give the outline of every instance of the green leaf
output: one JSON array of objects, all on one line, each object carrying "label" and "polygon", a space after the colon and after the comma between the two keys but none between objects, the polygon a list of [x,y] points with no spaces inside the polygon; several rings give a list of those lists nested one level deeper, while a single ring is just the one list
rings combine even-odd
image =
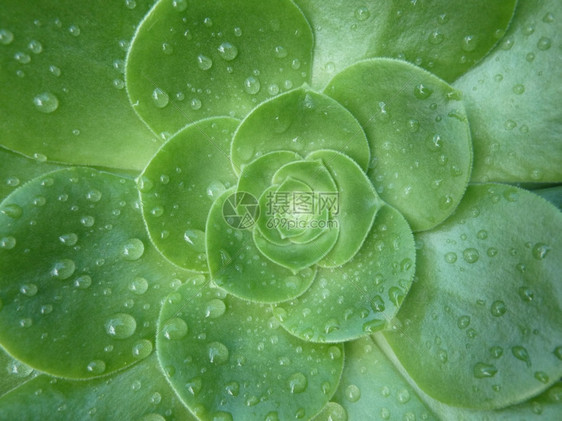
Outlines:
[{"label": "green leaf", "polygon": [[209,269],[212,280],[219,286],[234,295],[250,301],[267,302],[278,302],[291,299],[301,294],[309,288],[315,277],[315,270],[307,268],[295,274],[290,270],[274,263],[267,258],[256,248],[251,230],[243,229],[237,229],[230,224],[224,213],[224,205],[235,193],[235,189],[230,189],[217,199],[213,204],[210,211],[206,227],[206,241]]},{"label": "green leaf", "polygon": [[6,196],[17,188],[33,178],[45,173],[61,168],[60,166],[44,162],[40,162],[33,160],[0,147],[0,161],[2,164],[0,167],[0,200],[3,200]]},{"label": "green leaf", "polygon": [[290,0],[270,2],[255,0],[216,0],[211,6],[206,2],[191,0],[177,1],[160,1],[140,25],[127,60],[127,86],[134,109],[155,131],[173,133],[190,122],[211,116],[224,115],[242,118],[257,104],[279,93],[301,85],[309,79],[311,65],[312,33],[304,16]]},{"label": "green leaf", "polygon": [[329,79],[349,65],[361,60],[378,56],[402,58],[418,65],[449,81],[454,80],[485,56],[506,30],[514,11],[516,0],[489,1],[485,0],[459,1],[441,0],[400,0],[380,2],[356,0],[326,4],[323,0],[296,0],[314,28],[315,43],[313,73],[313,85],[317,87],[325,86]]},{"label": "green leaf", "polygon": [[296,336],[307,340],[325,342],[339,342],[357,338],[385,327],[388,321],[394,317],[410,287],[414,273],[415,250],[412,233],[403,215],[386,205],[377,214],[375,221],[362,247],[352,260],[341,267],[329,269],[319,268],[316,282],[303,295],[292,301],[280,304],[276,310],[282,322],[283,327]]},{"label": "green leaf", "polygon": [[552,187],[543,189],[535,190],[534,193],[542,197],[555,205],[560,210],[562,210],[562,186]]},{"label": "green leaf", "polygon": [[7,393],[34,378],[38,374],[32,368],[21,362],[13,358],[0,347],[0,398]]},{"label": "green leaf", "polygon": [[337,212],[333,211],[333,218],[339,230],[338,240],[328,254],[319,264],[325,267],[338,267],[348,262],[357,252],[361,247],[373,223],[376,214],[383,204],[369,180],[358,165],[344,154],[333,151],[320,150],[310,154],[306,159],[320,160],[329,171],[337,186]]},{"label": "green leaf", "polygon": [[[562,255],[562,215],[555,207],[532,193],[509,186],[499,185],[471,186],[455,214],[437,229],[416,236],[419,248],[417,264],[417,278],[398,315],[400,328],[384,335],[407,372],[425,393],[449,405],[482,409],[499,408],[525,400],[543,391],[562,376],[562,328],[560,324],[562,289],[559,278]],[[421,352],[411,352],[414,346]]]},{"label": "green leaf", "polygon": [[242,123],[237,131],[232,144],[232,159],[237,167],[243,167],[265,153],[282,150],[296,152],[303,156],[318,149],[330,149],[344,153],[357,162],[366,171],[369,161],[369,145],[362,128],[352,114],[331,98],[306,88],[301,88],[272,99],[262,104],[251,112]]},{"label": "green leaf", "polygon": [[[157,346],[161,364],[172,386],[194,414],[203,420],[218,419],[307,419],[317,413],[328,401],[337,387],[343,366],[343,346],[313,344],[301,341],[281,329],[270,306],[252,304],[227,295],[219,289],[193,290],[183,285],[176,293],[171,294],[163,305],[160,317],[160,332],[157,338]],[[220,301],[221,311],[209,312],[209,307],[217,308]]]},{"label": "green leaf", "polygon": [[472,180],[478,182],[496,181],[501,182],[562,182],[562,143],[559,138],[562,128],[562,79],[560,72],[560,44],[562,40],[562,3],[557,0],[541,0],[537,1],[520,1],[511,28],[499,46],[476,68],[457,81],[453,86],[464,92],[464,99],[471,125],[475,154]]},{"label": "green leaf", "polygon": [[2,5],[3,15],[1,29],[4,35],[0,48],[1,61],[0,82],[3,86],[0,98],[0,143],[7,148],[37,159],[70,163],[140,170],[159,146],[154,136],[139,120],[131,108],[124,87],[124,60],[135,26],[152,4],[153,0],[136,0],[134,8],[127,7],[124,1],[98,2],[82,2],[78,4],[72,0],[51,1],[47,0],[34,1],[32,6],[19,0],[3,0]]},{"label": "green leaf", "polygon": [[437,225],[451,214],[463,196],[470,174],[472,152],[469,129],[463,105],[454,89],[433,75],[405,62],[387,59],[374,59],[357,63],[335,77],[326,89],[327,93],[353,112],[363,126],[370,144],[373,158],[367,173],[382,199],[403,213],[415,231],[425,230]]},{"label": "green leaf", "polygon": [[391,419],[395,420],[408,419],[432,420],[436,419],[428,408],[370,337],[367,337],[345,344],[346,362],[340,384],[332,400],[343,407],[349,420],[383,419]]},{"label": "green leaf", "polygon": [[164,261],[148,240],[140,213],[136,189],[133,181],[94,170],[76,168],[54,172],[33,180],[15,191],[0,204],[0,328],[0,343],[14,357],[37,369],[50,374],[71,378],[86,378],[116,371],[152,353],[156,319],[160,300],[181,282],[174,278],[190,276],[187,272],[177,271]]},{"label": "green leaf", "polygon": [[181,403],[160,372],[156,356],[151,356],[127,370],[116,373],[108,377],[86,381],[74,381],[52,378],[45,375],[41,375],[14,390],[0,399],[0,419],[15,419],[23,421],[42,419],[58,420],[101,419],[116,419],[148,421],[175,420],[195,421],[196,419]]},{"label": "green leaf", "polygon": [[227,189],[235,185],[237,181],[233,171],[229,155],[232,135],[240,121],[230,118],[210,118],[186,127],[167,142],[152,159],[138,181],[144,216],[152,241],[163,255],[178,266],[201,272],[208,270],[205,252],[205,226],[208,213],[214,200]]}]

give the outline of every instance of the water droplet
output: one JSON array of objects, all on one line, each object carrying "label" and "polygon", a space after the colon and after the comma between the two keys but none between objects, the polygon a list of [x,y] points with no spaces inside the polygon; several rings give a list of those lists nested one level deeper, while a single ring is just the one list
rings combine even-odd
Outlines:
[{"label": "water droplet", "polygon": [[169,103],[169,97],[168,93],[167,93],[160,88],[155,88],[152,93],[152,98],[153,102],[157,108],[162,108],[166,107]]},{"label": "water droplet", "polygon": [[479,362],[474,365],[473,371],[474,377],[479,378],[486,378],[495,376],[498,370],[497,369],[494,365],[489,364],[481,362]]},{"label": "water droplet", "polygon": [[86,199],[89,201],[94,202],[98,202],[100,199],[101,201],[102,194],[99,190],[95,189],[93,189],[86,194]]},{"label": "water droplet", "polygon": [[41,314],[44,315],[50,314],[53,310],[53,306],[50,304],[44,304],[46,305],[42,305],[40,309]]},{"label": "water droplet", "polygon": [[507,308],[504,302],[500,300],[497,300],[492,303],[491,308],[491,312],[493,316],[498,317],[499,317],[505,314],[507,310]]},{"label": "water droplet", "polygon": [[177,318],[172,318],[165,323],[162,329],[162,333],[166,339],[171,340],[178,340],[183,338],[187,335],[188,331],[188,327],[186,323],[183,319]]},{"label": "water droplet", "polygon": [[221,316],[226,312],[226,306],[223,300],[217,299],[213,299],[208,301],[206,305],[205,312],[205,318],[217,318]]},{"label": "water droplet", "polygon": [[542,383],[547,384],[549,381],[549,377],[546,373],[541,371],[538,371],[534,373],[534,377],[539,381]]},{"label": "water droplet", "polygon": [[464,329],[468,327],[470,324],[471,319],[469,316],[465,315],[460,317],[459,317],[457,321],[457,325],[460,329]]},{"label": "water droplet", "polygon": [[259,92],[261,88],[261,85],[260,80],[253,76],[249,76],[251,77],[246,78],[244,82],[244,89],[248,94],[255,95]]},{"label": "water droplet", "polygon": [[551,13],[549,12],[545,14],[542,20],[542,21],[546,23],[550,23],[554,22],[554,15]]},{"label": "water droplet", "polygon": [[430,33],[428,40],[431,43],[429,44],[437,45],[441,43],[442,43],[445,38],[444,34],[437,30]]},{"label": "water droplet", "polygon": [[537,44],[537,48],[540,50],[544,51],[550,49],[552,43],[550,38],[546,37],[542,37],[538,40]]},{"label": "water droplet", "polygon": [[207,353],[209,360],[209,362],[218,365],[224,364],[228,361],[229,357],[229,350],[225,345],[220,342],[212,342],[207,345]]},{"label": "water droplet", "polygon": [[385,310],[385,305],[383,300],[380,295],[376,295],[371,301],[371,305],[372,309],[376,312],[381,312]]},{"label": "water droplet", "polygon": [[33,100],[33,102],[37,110],[41,112],[46,114],[51,113],[57,110],[59,106],[59,102],[57,97],[53,94],[48,92],[44,92],[36,96]]},{"label": "water droplet", "polygon": [[81,29],[76,25],[71,25],[69,28],[69,32],[72,36],[77,37],[81,34]]},{"label": "water droplet", "polygon": [[289,390],[292,394],[296,394],[304,392],[307,388],[308,384],[308,380],[304,374],[300,372],[298,372],[291,375],[288,380],[288,386]]},{"label": "water droplet", "polygon": [[463,251],[463,257],[466,262],[471,264],[477,262],[479,259],[479,251],[474,248],[468,248]]},{"label": "water droplet", "polygon": [[137,324],[135,319],[131,315],[124,313],[118,313],[113,316],[105,322],[105,330],[108,335],[117,339],[124,339],[129,337],[133,335],[136,330]]},{"label": "water droplet", "polygon": [[20,378],[24,378],[28,376],[33,372],[32,368],[19,361],[15,360],[13,360],[8,364],[6,368],[9,375],[14,376]]},{"label": "water droplet", "polygon": [[148,282],[145,278],[139,277],[137,277],[130,282],[128,288],[130,291],[138,295],[141,295],[145,293],[148,289]]},{"label": "water droplet", "polygon": [[62,259],[56,262],[55,262],[50,272],[52,276],[57,278],[63,280],[67,279],[73,275],[76,268],[74,261],[67,259]]},{"label": "water droplet", "polygon": [[0,239],[0,249],[10,250],[14,248],[16,244],[16,239],[12,236],[8,236]]},{"label": "water droplet", "polygon": [[0,44],[4,45],[8,45],[13,42],[14,37],[13,33],[10,31],[6,29],[0,29]]},{"label": "water droplet", "polygon": [[517,84],[513,86],[513,89],[512,89],[515,94],[520,95],[524,93],[525,91],[525,86],[522,84]]},{"label": "water droplet", "polygon": [[462,44],[462,48],[464,51],[469,52],[473,51],[477,48],[477,44],[476,37],[472,35],[468,35],[463,38]]},{"label": "water droplet", "polygon": [[526,363],[527,366],[529,367],[531,364],[529,355],[526,349],[522,346],[515,346],[511,349],[514,357]]},{"label": "water droplet", "polygon": [[211,199],[214,200],[223,193],[226,189],[226,188],[222,182],[218,181],[213,181],[207,186],[206,191],[207,196]]},{"label": "water droplet", "polygon": [[95,375],[98,375],[104,373],[106,369],[106,365],[104,361],[100,360],[92,360],[87,366],[87,371]]},{"label": "water droplet", "polygon": [[172,2],[172,6],[176,11],[181,12],[185,11],[187,8],[187,0],[173,0]]},{"label": "water droplet", "polygon": [[17,52],[16,54],[15,52],[14,58],[18,63],[23,64],[27,64],[31,62],[31,58],[28,54],[21,52]]},{"label": "water droplet", "polygon": [[133,238],[129,240],[125,244],[122,249],[122,254],[125,260],[134,261],[140,259],[144,252],[144,245],[141,239]]},{"label": "water droplet", "polygon": [[433,90],[423,84],[419,83],[414,89],[414,96],[419,99],[423,100],[428,98],[432,95],[433,91]]},{"label": "water droplet", "polygon": [[0,213],[1,213],[13,219],[18,219],[23,214],[23,210],[19,205],[15,204],[6,204],[1,210],[0,208]]},{"label": "water droplet", "polygon": [[193,98],[190,103],[190,105],[193,110],[197,110],[201,109],[202,105],[202,101],[197,98]]},{"label": "water droplet", "polygon": [[399,391],[397,395],[398,401],[403,404],[408,402],[410,399],[410,394],[407,389],[403,389]]},{"label": "water droplet", "polygon": [[446,262],[452,264],[456,262],[457,260],[457,254],[453,252],[447,252],[444,257]]},{"label": "water droplet", "polygon": [[28,44],[28,49],[34,53],[35,54],[39,54],[43,51],[43,47],[41,43],[40,42],[35,40],[31,40]]},{"label": "water droplet", "polygon": [[530,288],[526,287],[520,287],[518,291],[520,298],[524,301],[529,302],[533,301],[534,297],[534,293]]},{"label": "water droplet", "polygon": [[133,345],[132,352],[133,356],[138,359],[143,359],[147,357],[151,354],[153,349],[153,345],[152,342],[146,339],[142,339]]},{"label": "water droplet", "polygon": [[218,52],[221,58],[225,60],[226,61],[231,61],[235,59],[238,55],[238,48],[234,45],[228,42],[223,42],[218,48]]},{"label": "water droplet", "polygon": [[90,287],[92,283],[92,278],[88,275],[83,275],[77,278],[76,278],[73,284],[76,288],[82,289],[86,289]]},{"label": "water droplet", "polygon": [[368,8],[363,6],[356,9],[354,14],[355,14],[356,19],[361,22],[366,20],[370,17],[370,13],[368,9],[366,9]]},{"label": "water droplet", "polygon": [[385,329],[387,324],[385,319],[373,319],[363,324],[362,327],[363,332],[368,333],[372,333]]},{"label": "water droplet", "polygon": [[535,259],[540,260],[544,259],[547,256],[551,249],[549,246],[543,243],[538,243],[536,244],[535,244],[532,250],[532,254]]},{"label": "water droplet", "polygon": [[20,292],[25,295],[30,297],[36,295],[38,291],[38,287],[34,284],[23,284],[20,288]]},{"label": "water droplet", "polygon": [[213,63],[212,59],[202,54],[199,54],[197,58],[197,64],[200,69],[205,71],[210,69],[213,65]]}]

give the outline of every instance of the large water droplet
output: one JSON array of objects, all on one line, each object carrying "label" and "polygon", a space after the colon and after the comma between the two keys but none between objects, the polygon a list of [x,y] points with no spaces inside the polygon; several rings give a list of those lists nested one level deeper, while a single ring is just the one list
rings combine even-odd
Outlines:
[{"label": "large water droplet", "polygon": [[38,289],[37,285],[31,283],[29,284],[23,284],[20,288],[20,292],[25,295],[31,297],[37,294],[38,290]]},{"label": "large water droplet", "polygon": [[62,259],[54,263],[50,272],[52,276],[57,278],[63,280],[67,279],[73,275],[76,268],[74,261],[67,259]]},{"label": "large water droplet", "polygon": [[23,210],[19,205],[15,204],[6,204],[1,210],[0,208],[0,213],[1,213],[13,219],[18,219],[23,214]]},{"label": "large water droplet", "polygon": [[235,59],[238,55],[238,48],[234,45],[228,42],[223,42],[218,48],[218,50],[220,57],[226,61],[231,61]]},{"label": "large water droplet", "polygon": [[547,256],[551,249],[549,246],[543,243],[538,243],[536,244],[535,244],[532,250],[533,257],[538,260],[542,260],[543,259]]},{"label": "large water droplet", "polygon": [[146,339],[142,339],[136,343],[135,344],[132,349],[132,353],[135,358],[139,359],[143,359],[147,357],[151,354],[153,349],[153,345],[152,342]]},{"label": "large water droplet", "polygon": [[44,92],[34,97],[33,102],[37,110],[41,112],[46,114],[51,113],[57,110],[59,106],[59,101],[57,97],[53,94],[49,92]]},{"label": "large water droplet", "polygon": [[210,69],[212,67],[213,63],[212,59],[204,55],[200,54],[197,58],[197,64],[200,69],[205,71]]},{"label": "large water droplet", "polygon": [[208,301],[206,305],[205,312],[205,318],[217,318],[221,316],[226,312],[226,306],[223,300],[217,299],[213,299]]},{"label": "large water droplet", "polygon": [[414,96],[419,99],[426,99],[430,97],[433,92],[433,90],[426,86],[420,83],[414,88]]},{"label": "large water droplet", "polygon": [[531,365],[530,359],[527,349],[522,346],[516,346],[512,347],[512,353],[514,357],[526,363],[527,367]]},{"label": "large water droplet", "polygon": [[141,240],[136,238],[132,238],[125,243],[122,250],[122,254],[126,260],[133,261],[138,260],[144,253],[144,245]]},{"label": "large water droplet", "polygon": [[104,361],[100,360],[92,360],[87,366],[87,371],[95,375],[98,375],[104,373],[106,369],[106,365]]},{"label": "large water droplet", "polygon": [[172,0],[172,7],[179,12],[183,12],[184,11],[187,9],[187,0]]},{"label": "large water droplet", "polygon": [[308,385],[308,381],[305,375],[300,372],[298,372],[291,375],[288,380],[288,387],[290,392],[294,394],[301,393],[305,391]]},{"label": "large water droplet", "polygon": [[74,284],[73,282],[74,287],[81,289],[86,289],[90,287],[92,283],[92,278],[88,275],[82,275],[74,280]]},{"label": "large water droplet", "polygon": [[356,402],[360,399],[361,395],[361,393],[360,389],[356,385],[352,384],[345,389],[345,398],[351,402]]},{"label": "large water droplet", "polygon": [[0,249],[10,250],[14,248],[16,244],[16,239],[12,236],[8,236],[0,239]]},{"label": "large water droplet", "polygon": [[225,345],[220,342],[212,342],[207,345],[207,353],[209,360],[209,362],[218,365],[224,364],[228,361],[229,357],[229,350]]},{"label": "large water droplet", "polygon": [[162,108],[166,107],[169,103],[169,94],[160,88],[155,88],[152,93],[152,98],[153,102],[157,108]]},{"label": "large water droplet", "polygon": [[135,319],[131,315],[124,313],[118,313],[113,316],[105,322],[105,330],[108,335],[118,339],[124,339],[129,337],[133,335],[136,329],[137,324]]},{"label": "large water droplet", "polygon": [[468,248],[464,250],[463,255],[464,260],[468,263],[474,263],[478,261],[479,259],[479,251],[474,248]]},{"label": "large water droplet", "polygon": [[162,329],[162,333],[166,339],[171,340],[178,340],[183,338],[187,335],[188,331],[188,327],[186,323],[183,319],[177,318],[172,318],[165,323]]},{"label": "large water droplet", "polygon": [[261,85],[260,80],[253,76],[249,76],[251,77],[246,78],[244,82],[244,90],[249,94],[253,95],[257,94],[260,90],[261,89]]},{"label": "large water droplet", "polygon": [[145,293],[148,289],[148,282],[145,278],[139,277],[137,277],[130,282],[128,288],[129,290],[138,295],[141,295]]},{"label": "large water droplet", "polygon": [[492,315],[496,317],[499,317],[506,313],[507,309],[507,308],[504,302],[500,300],[499,300],[492,302],[491,311]]},{"label": "large water droplet", "polygon": [[479,362],[474,365],[473,371],[474,377],[479,378],[486,378],[495,376],[497,372],[498,371],[496,367],[490,364],[485,363],[481,362]]},{"label": "large water droplet", "polygon": [[5,45],[7,45],[13,42],[14,36],[12,32],[6,29],[0,29],[0,44]]}]

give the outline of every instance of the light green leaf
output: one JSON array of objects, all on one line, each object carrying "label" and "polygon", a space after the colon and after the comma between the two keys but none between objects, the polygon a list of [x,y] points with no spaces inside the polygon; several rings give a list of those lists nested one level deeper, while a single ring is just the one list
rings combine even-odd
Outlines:
[{"label": "light green leaf", "polygon": [[235,193],[235,189],[230,189],[217,199],[212,205],[206,227],[206,238],[207,254],[210,274],[213,281],[222,288],[234,295],[251,301],[266,302],[279,302],[293,298],[301,294],[309,288],[315,277],[315,270],[307,268],[296,274],[289,270],[272,262],[267,258],[256,248],[251,230],[245,229],[238,229],[231,225],[224,212],[224,205]]},{"label": "light green leaf", "polygon": [[513,14],[516,0],[502,0],[498,1],[476,0],[467,1],[457,0],[408,0],[378,1],[350,0],[343,2],[332,2],[328,4],[321,0],[296,0],[314,28],[315,42],[313,73],[313,86],[318,87],[325,86],[329,79],[349,65],[361,60],[378,56],[402,58],[427,69],[450,82],[465,72],[485,55],[504,33]]},{"label": "light green leaf", "polygon": [[385,206],[377,214],[375,221],[362,247],[350,262],[341,267],[329,269],[319,268],[316,282],[303,295],[292,301],[278,305],[277,312],[282,321],[282,325],[291,333],[303,339],[324,342],[336,342],[354,339],[387,326],[387,322],[394,317],[410,287],[414,273],[415,250],[413,236],[409,227],[403,216],[392,208]]},{"label": "light green leaf", "polygon": [[[162,366],[172,386],[194,414],[203,420],[218,419],[308,419],[319,411],[328,401],[337,387],[343,366],[343,347],[334,345],[323,345],[304,342],[287,333],[279,325],[270,306],[253,304],[229,296],[217,289],[207,289],[195,291],[184,285],[177,292],[170,295],[163,306],[160,318],[160,332],[157,338],[158,355]],[[214,312],[207,309],[218,307],[219,301],[221,310]]]},{"label": "light green leaf", "polygon": [[193,0],[160,1],[144,20],[138,30],[127,60],[127,86],[133,106],[140,116],[157,132],[173,133],[190,122],[211,116],[226,115],[242,118],[257,104],[279,93],[301,85],[310,78],[312,39],[311,29],[299,9],[289,0],[266,2],[258,0],[215,0],[210,8],[209,3]]},{"label": "light green leaf", "polygon": [[52,1],[48,0],[34,1],[32,6],[27,2],[16,0],[3,0],[1,29],[4,35],[0,47],[0,83],[3,87],[0,96],[0,143],[7,148],[37,159],[70,163],[140,170],[159,146],[157,139],[142,123],[131,109],[124,87],[124,59],[136,25],[152,4],[153,0],[135,0],[135,8],[127,7],[124,1],[98,2],[78,2],[71,0]]},{"label": "light green leaf", "polygon": [[387,419],[397,420],[408,419],[432,420],[436,419],[414,390],[396,369],[369,336],[355,341],[345,343],[346,361],[340,384],[333,399],[345,409],[348,420]]},{"label": "light green leaf", "polygon": [[0,167],[0,200],[3,200],[6,196],[17,188],[33,178],[45,173],[61,168],[60,166],[44,162],[40,162],[33,160],[0,147],[0,162],[2,163]]},{"label": "light green leaf", "polygon": [[419,248],[417,264],[417,278],[398,315],[398,330],[385,333],[386,339],[408,373],[423,391],[434,398],[450,405],[482,409],[499,408],[525,400],[543,391],[562,376],[562,327],[560,323],[562,312],[562,285],[559,281],[562,256],[562,214],[552,205],[532,193],[509,186],[489,184],[470,187],[455,214],[437,229],[416,235]]},{"label": "light green leaf", "polygon": [[328,254],[319,264],[324,267],[338,267],[348,262],[359,250],[369,232],[376,214],[381,207],[383,203],[379,198],[370,181],[357,164],[341,152],[320,150],[310,154],[306,159],[320,160],[328,170],[337,186],[337,211],[332,211],[333,219],[337,224],[339,235],[337,241]]},{"label": "light green leaf", "polygon": [[0,348],[0,398],[7,393],[34,378],[38,374],[33,369],[20,361],[12,358],[4,349]]},{"label": "light green leaf", "polygon": [[559,136],[562,131],[562,77],[560,70],[562,63],[562,3],[558,0],[540,0],[536,1],[520,1],[511,28],[499,46],[476,68],[455,82],[454,86],[463,92],[472,132],[475,158],[472,180],[479,182],[497,181],[502,182],[562,182],[562,143]]},{"label": "light green leaf", "polygon": [[208,270],[205,252],[205,225],[212,202],[223,192],[237,183],[232,167],[229,155],[232,136],[239,122],[231,118],[210,118],[186,127],[167,142],[152,159],[138,181],[141,197],[143,213],[152,241],[163,255],[178,266],[201,272]]},{"label": "light green leaf", "polygon": [[296,152],[303,156],[318,149],[330,149],[344,153],[357,162],[366,171],[369,161],[369,145],[362,128],[351,113],[331,98],[306,88],[302,88],[279,96],[262,104],[251,112],[242,123],[237,131],[232,144],[232,159],[237,167],[242,167],[265,153],[283,150]]},{"label": "light green leaf", "polygon": [[115,371],[146,357],[152,352],[156,318],[160,300],[182,281],[175,278],[190,276],[188,272],[177,271],[164,261],[148,240],[140,213],[134,181],[89,169],[76,168],[54,172],[33,180],[9,195],[0,206],[0,343],[14,357],[37,369],[54,375],[72,378],[87,378]]},{"label": "light green leaf", "polygon": [[169,386],[159,368],[156,356],[152,356],[127,370],[118,372],[108,377],[86,381],[74,381],[52,378],[45,375],[41,375],[14,390],[0,399],[0,419],[15,419],[23,421],[33,421],[38,419],[65,420],[99,419],[153,421],[173,420],[192,421],[197,420],[182,404]]},{"label": "light green leaf", "polygon": [[433,75],[405,62],[387,59],[373,59],[356,64],[336,76],[326,88],[326,92],[352,111],[364,128],[371,147],[372,160],[368,174],[381,198],[404,214],[415,231],[425,230],[437,225],[451,214],[463,196],[470,174],[472,152],[469,129],[463,105],[456,91],[447,84]]}]

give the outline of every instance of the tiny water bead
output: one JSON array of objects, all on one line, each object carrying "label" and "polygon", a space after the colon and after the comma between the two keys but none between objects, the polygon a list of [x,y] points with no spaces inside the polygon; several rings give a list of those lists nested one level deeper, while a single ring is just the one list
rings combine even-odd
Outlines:
[{"label": "tiny water bead", "polygon": [[48,114],[55,112],[59,106],[59,101],[57,97],[53,94],[49,92],[44,92],[34,97],[33,102],[37,110],[43,113]]},{"label": "tiny water bead", "polygon": [[136,321],[134,317],[128,314],[124,313],[118,313],[113,316],[105,322],[105,330],[108,335],[117,339],[125,339],[133,335],[136,330],[137,325]]}]

